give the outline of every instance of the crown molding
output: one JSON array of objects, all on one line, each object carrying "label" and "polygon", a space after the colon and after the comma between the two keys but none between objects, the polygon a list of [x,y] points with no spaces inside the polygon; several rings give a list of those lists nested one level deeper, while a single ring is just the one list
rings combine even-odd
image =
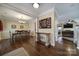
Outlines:
[{"label": "crown molding", "polygon": [[30,13],[18,8],[6,3],[7,4],[4,3],[0,5],[4,7],[5,7],[14,11],[17,11],[15,12],[21,13],[25,15],[29,16],[33,18],[35,18],[37,17],[31,14]]}]

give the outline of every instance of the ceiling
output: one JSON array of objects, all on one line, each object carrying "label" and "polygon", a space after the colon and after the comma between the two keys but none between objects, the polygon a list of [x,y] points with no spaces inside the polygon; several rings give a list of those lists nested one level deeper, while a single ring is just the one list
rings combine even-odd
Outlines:
[{"label": "ceiling", "polygon": [[61,4],[56,4],[55,10],[56,10],[58,17],[60,20],[63,19],[61,20],[65,19],[63,20],[70,19],[74,19],[79,18],[79,4],[77,3],[72,3],[74,4],[69,3],[71,4],[65,3]]},{"label": "ceiling", "polygon": [[20,16],[20,18],[23,18],[24,21],[24,18],[25,17],[27,18],[25,18],[26,20],[30,19],[34,19],[39,15],[44,12],[50,9],[54,8],[55,11],[57,16],[57,19],[62,20],[60,19],[64,20],[63,19],[65,20],[69,18],[70,19],[77,19],[78,21],[79,15],[79,4],[77,3],[72,3],[74,4],[70,3],[69,4],[67,3],[56,3],[58,4],[54,3],[39,3],[40,5],[41,6],[37,9],[33,8],[32,5],[34,3],[2,3],[4,4],[0,4],[0,18],[4,19],[2,18],[7,19],[13,19],[11,20],[15,19],[16,20],[19,16],[18,15],[23,15],[24,16],[24,17],[23,17]]}]

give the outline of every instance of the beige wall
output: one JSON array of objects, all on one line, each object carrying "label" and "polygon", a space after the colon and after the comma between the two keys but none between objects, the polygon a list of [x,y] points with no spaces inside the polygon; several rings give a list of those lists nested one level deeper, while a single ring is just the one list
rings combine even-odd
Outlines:
[{"label": "beige wall", "polygon": [[29,28],[32,36],[35,36],[35,22],[36,24],[35,20],[36,19],[29,21]]},{"label": "beige wall", "polygon": [[[54,12],[53,9],[52,10],[48,10],[47,12],[45,12],[38,17],[39,20],[44,19],[49,17],[51,17],[52,20],[51,20],[51,29],[39,29],[38,32],[45,32],[45,33],[51,33],[51,31],[53,31],[54,28]],[[39,28],[39,25],[38,25],[38,28]],[[39,23],[38,23],[39,24]]]},{"label": "beige wall", "polygon": [[37,24],[38,26],[36,27],[38,27],[37,32],[46,33],[51,33],[51,37],[50,35],[51,39],[51,41],[50,42],[53,47],[55,45],[54,36],[54,23],[55,25],[54,18],[54,9],[52,7],[52,9],[45,12],[39,15],[38,19],[38,22],[39,22],[39,19],[40,20],[46,18],[51,17],[51,28],[49,29],[41,29],[39,28],[39,24],[40,23],[38,23]]},{"label": "beige wall", "polygon": [[[14,32],[16,30],[29,30],[29,28],[28,23],[24,24],[20,24],[19,22],[10,21],[6,20],[2,20],[3,24],[3,30],[4,31],[0,32],[0,39],[6,39],[10,38],[10,36],[9,31]],[[12,25],[16,24],[14,25],[16,25],[16,29],[12,29],[11,26]],[[23,25],[25,27],[22,29],[20,29],[20,25]]]},{"label": "beige wall", "polygon": [[[3,31],[0,31],[0,40],[4,38],[3,35]],[[5,21],[0,19],[2,22],[3,24],[4,22],[3,27],[5,30]]]}]

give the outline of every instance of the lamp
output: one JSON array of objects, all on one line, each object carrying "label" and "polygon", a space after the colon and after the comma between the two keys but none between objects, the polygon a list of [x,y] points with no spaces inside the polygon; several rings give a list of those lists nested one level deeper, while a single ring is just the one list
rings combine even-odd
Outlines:
[{"label": "lamp", "polygon": [[38,3],[34,3],[33,6],[35,8],[39,8],[39,4]]}]

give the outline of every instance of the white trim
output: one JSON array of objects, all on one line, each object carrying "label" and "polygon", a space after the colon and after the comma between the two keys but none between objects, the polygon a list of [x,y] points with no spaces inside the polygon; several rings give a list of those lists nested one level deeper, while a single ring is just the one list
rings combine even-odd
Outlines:
[{"label": "white trim", "polygon": [[33,18],[36,18],[36,16],[34,16],[30,13],[18,8],[12,5],[8,4],[1,4],[2,7],[5,7],[16,12],[21,13],[25,15],[29,16]]},{"label": "white trim", "polygon": [[79,47],[76,48],[79,49]]},{"label": "white trim", "polygon": [[54,47],[56,45],[54,43],[50,43],[52,44],[50,45]]}]

